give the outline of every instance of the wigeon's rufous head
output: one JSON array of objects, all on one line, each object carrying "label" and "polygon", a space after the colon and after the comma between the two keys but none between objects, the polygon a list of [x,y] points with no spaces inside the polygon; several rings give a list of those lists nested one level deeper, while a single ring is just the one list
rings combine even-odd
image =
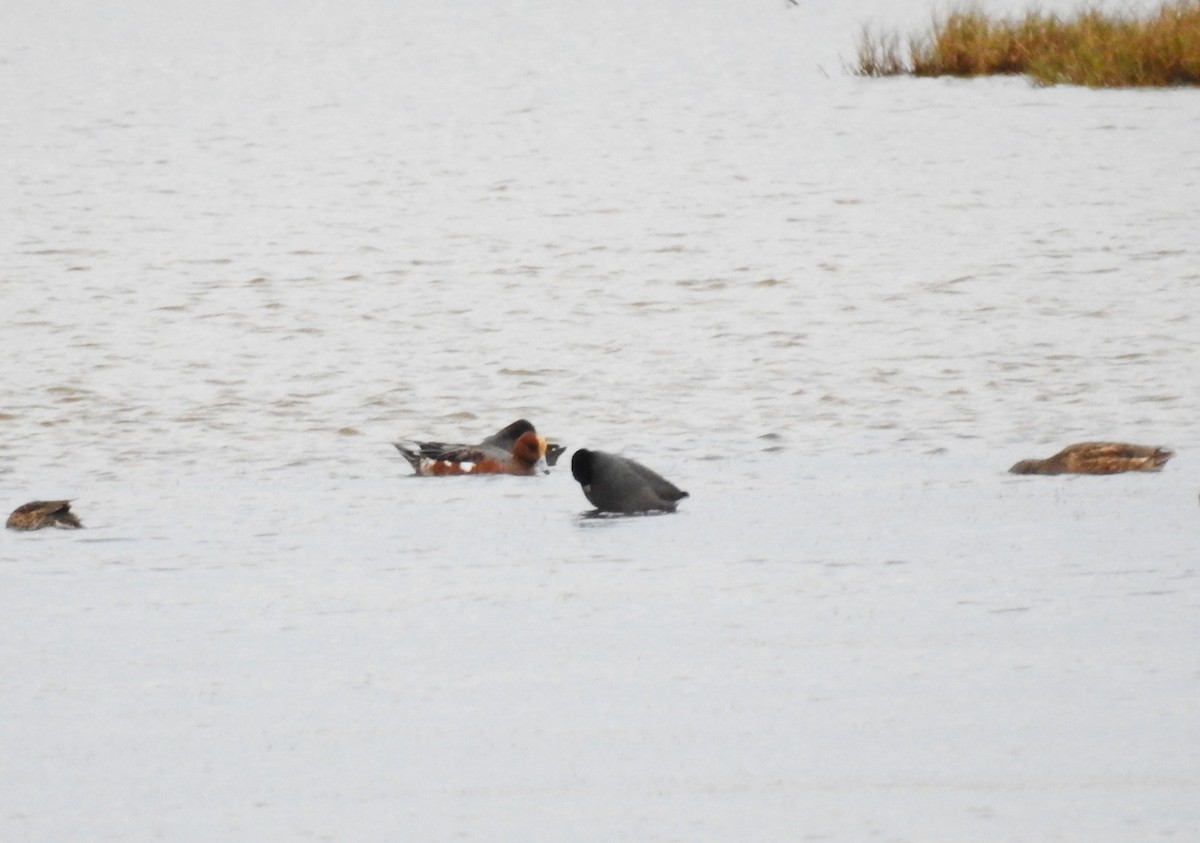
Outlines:
[{"label": "wigeon's rufous head", "polygon": [[513,461],[525,467],[530,474],[541,473],[548,473],[549,467],[546,460],[547,440],[539,434],[532,432],[526,432],[519,437],[513,447]]}]

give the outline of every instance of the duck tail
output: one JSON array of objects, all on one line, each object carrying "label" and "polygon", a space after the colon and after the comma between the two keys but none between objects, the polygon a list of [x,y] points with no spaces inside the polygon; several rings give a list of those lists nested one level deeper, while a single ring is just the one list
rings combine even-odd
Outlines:
[{"label": "duck tail", "polygon": [[419,469],[422,458],[419,447],[415,450],[409,446],[415,443],[403,442],[393,442],[392,444],[409,463],[415,472],[419,473]]}]

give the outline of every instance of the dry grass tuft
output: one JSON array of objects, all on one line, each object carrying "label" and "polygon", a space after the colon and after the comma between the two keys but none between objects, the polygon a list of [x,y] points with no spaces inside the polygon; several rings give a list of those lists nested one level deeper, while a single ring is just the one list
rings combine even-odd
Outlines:
[{"label": "dry grass tuft", "polygon": [[1200,85],[1200,0],[1170,0],[1148,14],[1108,13],[1092,6],[1069,18],[1034,10],[1018,18],[993,19],[976,7],[961,8],[934,19],[931,32],[909,38],[907,56],[902,54],[899,35],[862,30],[854,73],[866,76],[912,75],[916,76],[1026,74],[1043,86],[1063,83],[1100,87]]}]

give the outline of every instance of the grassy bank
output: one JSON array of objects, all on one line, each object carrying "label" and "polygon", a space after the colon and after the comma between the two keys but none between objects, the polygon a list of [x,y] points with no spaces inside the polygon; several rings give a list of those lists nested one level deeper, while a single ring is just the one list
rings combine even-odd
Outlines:
[{"label": "grassy bank", "polygon": [[859,42],[854,73],[867,76],[912,75],[916,76],[1026,74],[1042,85],[1069,84],[1104,87],[1200,85],[1200,0],[1172,0],[1147,13],[1107,12],[1091,7],[1067,18],[1033,9],[1016,18],[994,18],[975,7],[965,7],[934,18],[931,32],[910,36],[905,52],[896,33],[876,33],[865,27]]}]

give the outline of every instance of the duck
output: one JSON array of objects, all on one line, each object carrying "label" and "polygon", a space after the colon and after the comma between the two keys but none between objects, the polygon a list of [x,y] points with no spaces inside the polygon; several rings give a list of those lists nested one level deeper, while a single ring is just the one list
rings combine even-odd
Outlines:
[{"label": "duck", "polygon": [[660,511],[675,512],[679,500],[688,497],[688,492],[681,490],[658,474],[634,460],[618,455],[595,450],[579,449],[572,455],[571,468],[574,479],[579,482],[586,498],[601,512],[631,514]]},{"label": "duck", "polygon": [[82,524],[75,514],[70,512],[70,500],[59,500],[57,501],[34,501],[20,506],[11,513],[6,522],[6,527],[13,530],[26,531],[39,530],[48,527],[55,527],[72,529],[83,528]]},{"label": "duck", "polygon": [[[497,458],[502,459],[512,454],[513,448],[519,437],[526,433],[538,434],[532,423],[525,419],[519,419],[484,439],[481,443],[473,445],[403,440],[404,449],[418,451],[423,457],[435,460],[454,457],[457,453],[481,451]],[[538,435],[548,466],[554,466],[565,449],[563,445],[546,441],[544,437]],[[393,443],[399,448],[399,444]]]},{"label": "duck", "polygon": [[1171,449],[1112,442],[1084,442],[1068,446],[1055,455],[1045,459],[1028,459],[1019,461],[1009,469],[1010,473],[1054,475],[1066,473],[1103,475],[1135,471],[1159,471],[1173,455]]},{"label": "duck", "polygon": [[478,446],[460,446],[440,447],[441,443],[401,442],[392,443],[411,465],[418,476],[436,476],[478,474],[498,474],[531,475],[550,472],[546,457],[547,446],[544,438],[532,430],[519,434],[508,450],[487,441]]}]

